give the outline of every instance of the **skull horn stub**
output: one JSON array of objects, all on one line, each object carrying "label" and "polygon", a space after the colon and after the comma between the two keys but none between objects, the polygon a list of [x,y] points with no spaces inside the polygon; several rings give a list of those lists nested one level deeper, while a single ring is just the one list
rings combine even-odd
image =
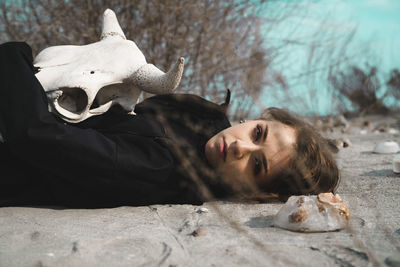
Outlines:
[{"label": "skull horn stub", "polygon": [[103,21],[101,38],[100,39],[102,40],[109,37],[119,37],[125,40],[126,40],[126,37],[119,24],[115,13],[110,9],[106,9],[104,13],[103,14]]},{"label": "skull horn stub", "polygon": [[184,63],[184,59],[182,56],[167,73],[162,72],[156,67],[152,64],[146,64],[136,71],[132,77],[132,83],[139,89],[153,94],[157,94],[170,93],[174,91],[180,82],[183,73]]}]

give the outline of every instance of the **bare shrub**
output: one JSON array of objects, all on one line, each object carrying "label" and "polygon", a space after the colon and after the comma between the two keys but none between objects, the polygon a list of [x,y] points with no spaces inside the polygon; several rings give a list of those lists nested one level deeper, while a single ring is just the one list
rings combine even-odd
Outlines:
[{"label": "bare shrub", "polygon": [[165,71],[182,55],[186,58],[185,72],[178,91],[196,94],[222,102],[227,87],[231,89],[237,102],[232,113],[235,117],[247,117],[253,103],[263,89],[265,82],[264,74],[270,66],[267,51],[263,46],[264,41],[260,31],[261,20],[258,15],[262,6],[258,0],[252,2],[232,0],[195,1],[185,0],[155,1],[128,0],[68,0],[58,1],[32,0],[0,4],[0,38],[2,42],[11,40],[26,41],[32,46],[34,54],[49,46],[68,44],[82,45],[98,41],[100,36],[101,15],[107,7],[115,11],[127,38],[135,41],[144,53],[148,61]]},{"label": "bare shrub", "polygon": [[338,73],[329,77],[332,86],[339,94],[339,98],[342,98],[342,103],[346,100],[350,101],[354,108],[364,114],[371,113],[376,113],[385,114],[390,110],[382,103],[383,97],[378,98],[377,91],[381,88],[381,84],[378,78],[378,71],[376,67],[372,66],[367,66],[365,70],[357,66],[351,66],[347,71]]},{"label": "bare shrub", "polygon": [[400,71],[397,69],[393,69],[390,74],[390,76],[387,82],[386,81],[387,88],[390,94],[393,95],[398,101],[400,98]]}]

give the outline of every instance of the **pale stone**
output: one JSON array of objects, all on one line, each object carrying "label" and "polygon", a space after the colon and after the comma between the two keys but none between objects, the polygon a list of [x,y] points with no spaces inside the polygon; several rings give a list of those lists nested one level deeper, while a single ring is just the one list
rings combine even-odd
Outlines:
[{"label": "pale stone", "polygon": [[339,195],[334,195],[331,193],[322,193],[318,195],[304,196],[291,196],[288,200],[274,217],[274,226],[292,231],[307,232],[321,232],[332,231],[345,228],[348,223],[350,214],[346,202],[341,199]]},{"label": "pale stone", "polygon": [[399,147],[398,143],[393,141],[385,141],[378,143],[374,148],[373,152],[375,153],[382,154],[389,154],[396,153],[400,150]]}]

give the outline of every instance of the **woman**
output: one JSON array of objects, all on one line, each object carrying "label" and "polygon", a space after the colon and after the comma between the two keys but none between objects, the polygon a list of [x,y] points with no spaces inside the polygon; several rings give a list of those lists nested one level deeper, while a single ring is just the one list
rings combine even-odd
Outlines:
[{"label": "woman", "polygon": [[111,207],[123,205],[142,205],[172,203],[200,204],[204,201],[216,198],[227,198],[253,194],[274,193],[282,197],[294,194],[332,191],[338,183],[338,169],[328,149],[328,143],[309,126],[286,112],[278,109],[268,109],[263,118],[231,126],[225,114],[229,99],[229,93],[225,104],[218,105],[194,95],[160,95],[147,99],[135,107],[135,116],[120,113],[115,109],[77,124],[70,125],[48,112],[48,103],[43,89],[35,76],[30,47],[24,43],[7,43],[0,46],[0,75],[2,83],[0,90],[0,130],[5,141],[0,146],[0,206],[21,205],[60,205],[68,207]]}]

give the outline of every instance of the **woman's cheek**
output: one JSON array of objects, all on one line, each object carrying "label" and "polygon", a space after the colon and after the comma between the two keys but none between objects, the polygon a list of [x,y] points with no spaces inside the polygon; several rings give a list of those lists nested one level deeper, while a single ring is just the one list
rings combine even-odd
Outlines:
[{"label": "woman's cheek", "polygon": [[232,164],[226,164],[218,171],[221,177],[229,181],[240,181],[245,178],[246,175],[244,166],[243,165],[238,163],[239,162],[236,162]]}]

